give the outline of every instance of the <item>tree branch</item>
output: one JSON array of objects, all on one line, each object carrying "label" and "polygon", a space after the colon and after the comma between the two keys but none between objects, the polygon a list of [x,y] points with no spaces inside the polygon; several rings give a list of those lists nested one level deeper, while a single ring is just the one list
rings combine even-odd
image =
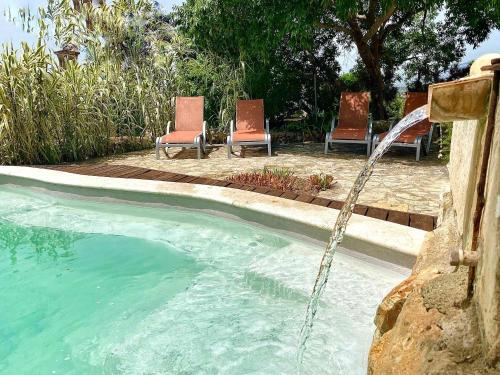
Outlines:
[{"label": "tree branch", "polygon": [[425,7],[413,12],[412,11],[408,12],[402,16],[399,20],[386,26],[381,32],[381,38],[384,39],[388,34],[397,29],[401,27],[404,23],[415,15],[424,10],[425,10]]},{"label": "tree branch", "polygon": [[366,42],[370,40],[379,30],[390,18],[394,13],[396,11],[397,7],[395,2],[392,2],[391,6],[389,7],[385,13],[379,17],[377,17],[368,31],[363,37],[363,41]]},{"label": "tree branch", "polygon": [[356,19],[352,17],[351,18],[347,20],[347,22],[350,28],[351,34],[353,38],[357,44],[359,43],[366,44],[363,39],[363,37],[362,32]]},{"label": "tree branch", "polygon": [[352,36],[352,31],[348,28],[337,24],[329,23],[323,23],[321,22],[317,25],[322,29],[329,29],[334,30],[339,32],[344,33],[350,36]]},{"label": "tree branch", "polygon": [[378,2],[377,0],[370,0],[367,13],[367,19],[369,23],[373,23],[373,22],[375,18],[376,7]]}]

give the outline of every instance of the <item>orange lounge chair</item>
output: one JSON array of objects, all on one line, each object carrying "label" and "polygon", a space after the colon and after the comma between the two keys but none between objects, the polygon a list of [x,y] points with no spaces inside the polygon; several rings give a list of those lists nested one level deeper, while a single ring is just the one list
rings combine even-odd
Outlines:
[{"label": "orange lounge chair", "polygon": [[370,153],[372,130],[372,124],[371,117],[369,113],[370,92],[342,92],[339,113],[338,126],[335,126],[335,118],[332,119],[331,131],[325,135],[325,146],[324,153],[327,154],[330,143],[349,143],[366,144],[367,148],[367,154],[369,157]]},{"label": "orange lounge chair", "polygon": [[232,150],[232,146],[241,145],[241,146],[252,145],[267,145],[268,151],[268,155],[271,156],[271,136],[269,130],[269,119],[264,120],[264,103],[263,99],[259,99],[255,100],[238,100],[236,106],[236,130],[234,127],[234,122],[231,120],[230,129],[230,134],[227,138],[227,142],[228,158],[231,158]]},{"label": "orange lounge chair", "polygon": [[[426,153],[428,153],[431,145],[433,129],[433,124],[428,121],[426,118],[401,134],[392,146],[416,148],[416,161],[420,161],[421,145],[424,137],[427,137],[427,141],[424,145]],[[406,95],[404,110],[404,116],[408,115],[412,111],[428,103],[428,94],[425,92],[408,92]],[[380,143],[389,132],[385,132],[374,136],[373,140],[372,149],[373,151],[379,142]],[[390,129],[392,129],[393,125],[392,123]]]},{"label": "orange lounge chair", "polygon": [[204,121],[204,96],[196,97],[176,97],[175,112],[175,130],[170,132],[171,120],[167,124],[166,135],[156,138],[156,158],[160,159],[160,148],[163,148],[166,156],[168,156],[168,147],[197,148],[197,158],[201,159],[201,151],[205,152],[206,130],[206,121]]}]

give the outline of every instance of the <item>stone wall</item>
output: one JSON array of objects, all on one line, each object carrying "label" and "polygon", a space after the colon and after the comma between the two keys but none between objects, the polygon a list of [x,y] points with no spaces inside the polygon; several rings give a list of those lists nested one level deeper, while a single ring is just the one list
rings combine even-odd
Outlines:
[{"label": "stone wall", "polygon": [[486,188],[486,200],[481,224],[479,242],[480,259],[476,279],[476,287],[474,298],[478,306],[484,345],[489,363],[494,364],[500,362],[500,99],[496,113],[495,129],[488,168]]},{"label": "stone wall", "polygon": [[467,267],[450,267],[449,260],[449,249],[460,245],[460,239],[457,232],[456,215],[452,205],[451,193],[445,196],[441,217],[443,222],[436,230],[428,234],[410,277],[392,290],[379,306],[375,320],[377,327],[369,357],[368,374],[373,375],[399,375],[466,374],[489,375],[496,374],[496,370],[488,367],[482,351],[481,338],[475,306],[467,299]]},{"label": "stone wall", "polygon": [[[479,120],[454,121],[449,169],[450,181],[450,192],[445,195],[439,228],[429,234],[413,269],[411,276],[389,293],[379,307],[375,321],[377,328],[370,353],[368,374],[444,374],[453,373],[476,374],[500,374],[500,100],[496,114],[495,130],[489,159],[486,186],[486,199],[480,226],[478,248],[480,258],[476,273],[472,300],[467,294],[469,267],[450,267],[449,260],[451,252],[459,248],[470,252],[473,233],[472,220],[476,203],[480,168],[484,155],[486,119],[487,113]],[[467,95],[474,100],[474,86],[461,82],[456,85],[456,95]],[[453,110],[453,103],[461,102],[449,100],[453,95],[454,88],[450,84],[442,101],[435,106],[442,112],[446,101]],[[479,59],[471,68],[471,75],[483,74],[479,68],[489,63],[494,56],[490,55]],[[463,113],[455,118],[467,118]],[[452,116],[443,112],[445,116]]]},{"label": "stone wall", "polygon": [[464,247],[469,249],[471,241],[473,208],[476,202],[476,196],[475,192],[477,183],[478,173],[478,168],[480,161],[480,150],[482,146],[481,142],[484,132],[485,119],[477,120],[455,121],[453,125],[453,136],[451,142],[449,169],[450,187],[452,194],[457,217],[457,227],[459,234],[462,238]]},{"label": "stone wall", "polygon": [[[495,128],[489,158],[486,187],[486,198],[480,227],[478,248],[480,259],[476,275],[473,301],[477,307],[483,346],[490,364],[500,361],[500,105],[497,104],[497,110],[495,116]],[[483,158],[488,156],[483,154],[485,138],[486,118],[477,120],[461,121],[454,122],[449,169],[450,183],[450,188],[453,198],[453,206],[457,214],[457,228],[462,240],[462,246],[463,250],[469,250],[471,246],[473,227],[472,219],[477,198],[476,192],[479,175],[479,166]],[[479,67],[490,64],[492,58],[499,58],[499,54],[490,54],[477,60],[471,68],[471,76],[492,75],[492,72],[482,72]]]}]

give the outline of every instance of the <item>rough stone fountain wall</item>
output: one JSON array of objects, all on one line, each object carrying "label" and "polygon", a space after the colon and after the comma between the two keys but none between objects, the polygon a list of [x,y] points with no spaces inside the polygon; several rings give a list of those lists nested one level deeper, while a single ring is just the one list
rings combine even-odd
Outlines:
[{"label": "rough stone fountain wall", "polygon": [[[450,181],[450,191],[443,196],[439,227],[428,235],[410,277],[392,290],[379,307],[375,320],[377,328],[370,353],[368,374],[500,374],[500,103],[496,111],[496,118],[485,188],[486,201],[480,226],[478,248],[480,258],[476,272],[474,293],[471,299],[467,294],[469,268],[465,266],[450,266],[450,253],[457,248],[470,249],[473,229],[472,220],[477,197],[476,191],[484,148],[484,139],[487,112],[480,120],[454,121],[449,169]],[[480,66],[489,64],[492,57],[500,57],[491,55],[477,60],[471,69],[471,77],[481,74]],[[474,86],[463,85],[461,90],[474,90]]]}]

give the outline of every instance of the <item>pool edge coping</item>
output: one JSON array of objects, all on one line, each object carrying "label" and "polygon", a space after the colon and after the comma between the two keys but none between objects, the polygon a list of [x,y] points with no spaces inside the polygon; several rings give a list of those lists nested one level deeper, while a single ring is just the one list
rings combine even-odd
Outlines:
[{"label": "pool edge coping", "polygon": [[[305,235],[322,241],[326,241],[337,218],[339,210],[254,192],[217,186],[177,182],[129,179],[83,175],[41,168],[9,166],[0,166],[0,185],[10,178],[19,181],[44,183],[52,187],[72,192],[87,190],[90,196],[92,192],[102,194],[110,193],[130,196],[132,201],[149,201],[182,207],[207,208],[224,213],[235,214],[245,220],[257,223],[266,222],[269,226]],[[353,214],[345,234],[344,245],[354,251],[410,268],[413,264],[426,237],[426,231],[364,216]]]}]

